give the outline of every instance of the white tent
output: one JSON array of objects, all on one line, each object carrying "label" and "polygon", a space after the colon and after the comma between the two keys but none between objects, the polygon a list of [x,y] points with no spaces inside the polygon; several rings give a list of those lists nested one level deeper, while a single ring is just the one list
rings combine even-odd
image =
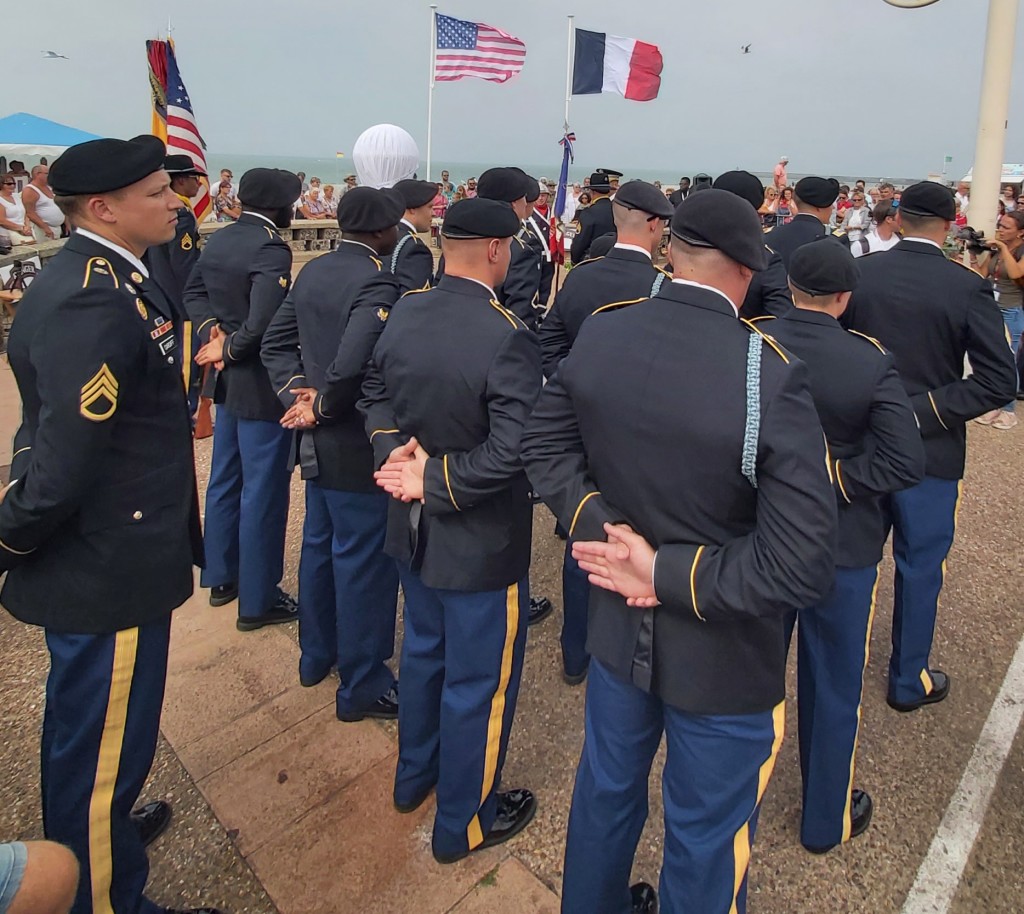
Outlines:
[{"label": "white tent", "polygon": [[[1021,185],[1024,181],[1024,164],[1003,163],[1000,181],[1002,185],[1009,184]],[[967,183],[971,183],[972,179],[973,167],[964,177],[962,180]]]}]

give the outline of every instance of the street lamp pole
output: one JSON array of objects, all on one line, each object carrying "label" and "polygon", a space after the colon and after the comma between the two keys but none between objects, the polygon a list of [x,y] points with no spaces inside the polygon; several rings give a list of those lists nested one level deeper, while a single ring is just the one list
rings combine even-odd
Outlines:
[{"label": "street lamp pole", "polygon": [[[988,24],[982,77],[976,146],[972,175],[972,191],[969,214],[972,226],[993,237],[998,215],[998,201],[1002,170],[1012,73],[1014,43],[1019,0],[989,0]],[[930,5],[937,0],[885,0],[889,5],[905,8],[917,8]]]},{"label": "street lamp pole", "polygon": [[990,0],[987,33],[979,109],[978,128],[972,178],[972,190],[969,213],[972,226],[985,232],[987,237],[993,238],[998,216],[998,200],[1001,183],[1011,83],[1018,0]]}]

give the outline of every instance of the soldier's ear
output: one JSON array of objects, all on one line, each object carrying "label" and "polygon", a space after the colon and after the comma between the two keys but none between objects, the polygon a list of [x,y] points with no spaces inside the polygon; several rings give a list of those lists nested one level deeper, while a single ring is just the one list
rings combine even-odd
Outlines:
[{"label": "soldier's ear", "polygon": [[88,198],[85,204],[86,213],[93,218],[103,222],[112,224],[117,221],[115,209],[111,204],[116,205],[116,201],[112,201],[108,195],[98,195]]}]

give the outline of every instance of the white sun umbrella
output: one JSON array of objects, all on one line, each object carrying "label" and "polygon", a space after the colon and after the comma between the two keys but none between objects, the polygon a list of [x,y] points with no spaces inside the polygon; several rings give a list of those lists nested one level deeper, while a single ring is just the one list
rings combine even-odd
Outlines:
[{"label": "white sun umbrella", "polygon": [[419,164],[419,149],[413,137],[402,128],[391,124],[379,124],[365,130],[354,143],[352,157],[360,185],[376,188],[391,188],[399,181],[414,177]]}]

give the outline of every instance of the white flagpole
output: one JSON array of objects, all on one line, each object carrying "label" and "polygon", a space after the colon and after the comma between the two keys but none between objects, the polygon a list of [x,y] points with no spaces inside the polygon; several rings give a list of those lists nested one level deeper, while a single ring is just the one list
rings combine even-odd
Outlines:
[{"label": "white flagpole", "polygon": [[431,181],[433,100],[434,96],[436,61],[436,26],[437,4],[430,4],[430,53],[429,57],[430,65],[428,103],[427,144],[426,151],[426,180]]},{"label": "white flagpole", "polygon": [[573,49],[574,43],[574,15],[568,15],[567,64],[566,91],[564,128],[567,133],[569,129],[569,124],[570,104],[572,96]]}]

